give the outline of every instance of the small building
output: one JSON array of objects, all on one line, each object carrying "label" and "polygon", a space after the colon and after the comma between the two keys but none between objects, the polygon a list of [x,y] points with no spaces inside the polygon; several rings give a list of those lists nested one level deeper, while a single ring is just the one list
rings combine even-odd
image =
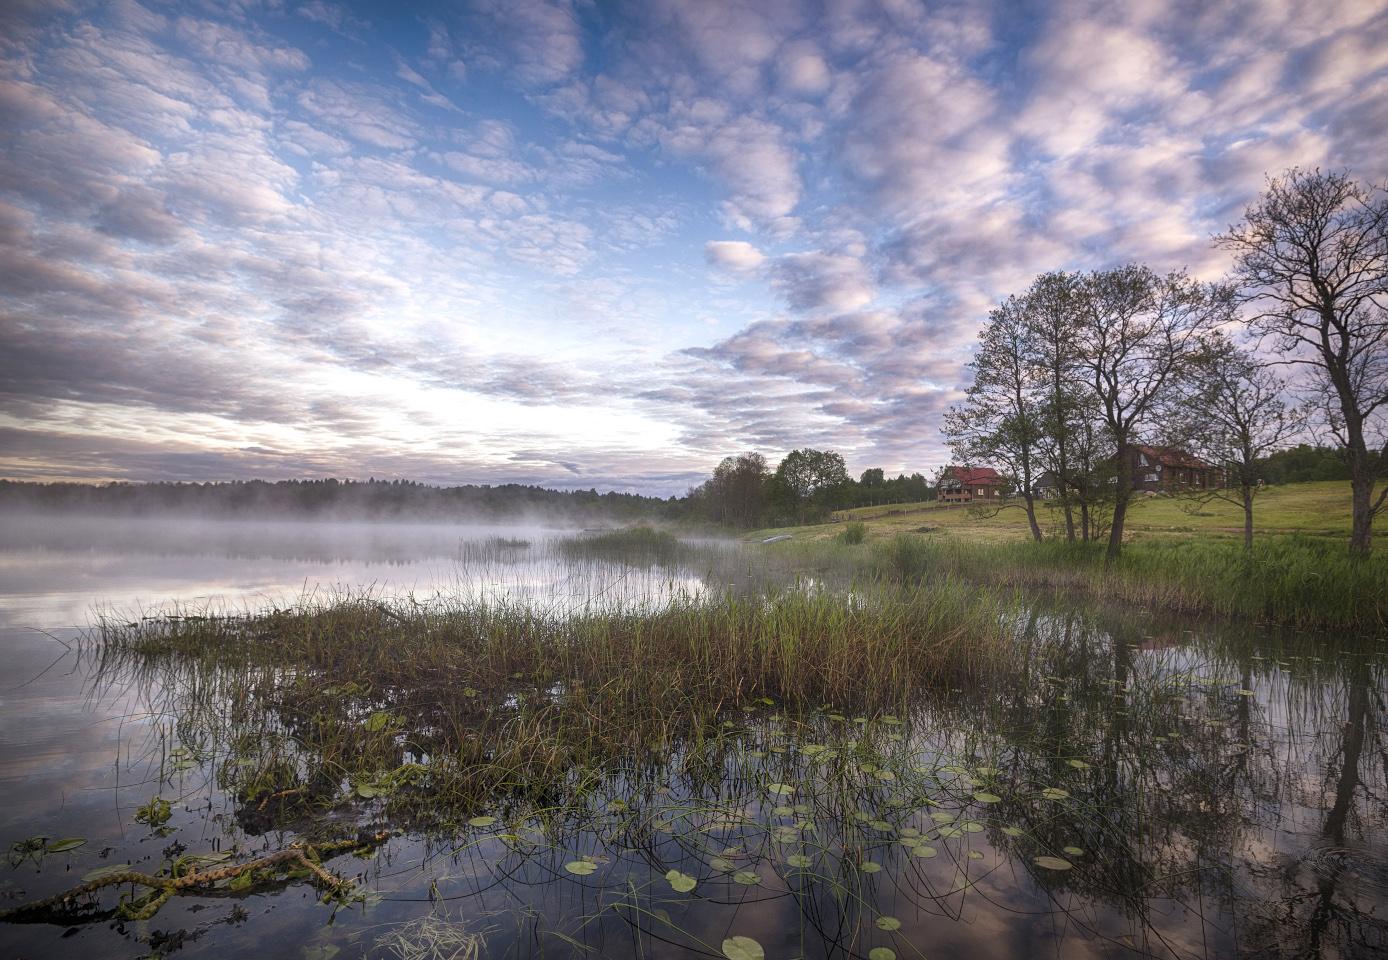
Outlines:
[{"label": "small building", "polygon": [[1057,476],[1053,471],[1047,470],[1038,476],[1032,485],[1033,497],[1037,499],[1051,499],[1059,497],[1061,492],[1061,486]]},{"label": "small building", "polygon": [[1007,483],[994,469],[986,467],[962,467],[950,465],[942,473],[937,488],[937,499],[943,502],[963,503],[1001,500],[1006,496]]},{"label": "small building", "polygon": [[1140,445],[1134,447],[1130,464],[1133,490],[1137,492],[1158,493],[1164,492],[1171,493],[1195,491],[1224,486],[1223,470],[1178,447],[1159,447]]}]

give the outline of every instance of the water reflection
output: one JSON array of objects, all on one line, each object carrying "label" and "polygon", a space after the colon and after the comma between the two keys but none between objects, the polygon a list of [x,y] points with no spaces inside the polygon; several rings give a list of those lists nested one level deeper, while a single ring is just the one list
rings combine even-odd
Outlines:
[{"label": "water reflection", "polygon": [[[227,894],[173,901],[150,927],[80,925],[73,941],[58,940],[65,926],[0,926],[0,938],[33,957],[66,955],[74,947],[132,957],[149,951],[152,931],[203,931],[180,949],[246,955],[359,956],[644,956],[718,955],[729,936],[751,937],[773,958],[951,956],[1376,956],[1387,950],[1388,858],[1385,839],[1384,644],[1034,602],[1016,608],[1013,623],[1028,658],[1022,675],[998,675],[982,688],[922,697],[898,718],[834,703],[800,714],[779,705],[729,703],[716,731],[677,731],[663,754],[618,756],[572,768],[560,793],[499,792],[487,809],[448,810],[422,821],[391,813],[392,791],[410,789],[408,765],[429,758],[402,750],[394,779],[336,785],[323,816],[346,825],[387,825],[404,831],[371,860],[331,865],[368,874],[359,900],[333,909],[293,885],[235,895],[251,917],[211,928],[197,907],[228,916]],[[80,851],[11,869],[8,880],[30,897],[55,892],[100,863],[149,857],[151,869],[175,842],[187,850],[276,849],[289,842],[306,809],[247,793],[241,771],[281,762],[312,763],[313,740],[296,734],[302,719],[277,711],[273,699],[227,705],[227,668],[129,657],[84,662],[77,673],[88,721],[121,720],[114,765],[111,735],[69,743],[78,759],[47,779],[53,745],[17,730],[17,713],[53,724],[78,701],[75,687],[49,687],[50,703],[6,701],[0,719],[11,758],[0,800],[26,799],[7,825],[7,842],[40,832],[92,837]],[[550,553],[485,543],[456,558],[470,571],[465,582],[547,603],[607,591],[755,589],[730,561],[699,568],[560,566]],[[131,824],[135,808],[157,794],[176,801],[168,838]],[[102,791],[119,815],[63,814],[63,791]],[[520,715],[524,704],[514,698],[488,706],[499,724]],[[401,743],[429,742],[430,730],[403,727]],[[682,892],[670,874],[695,881]]]}]

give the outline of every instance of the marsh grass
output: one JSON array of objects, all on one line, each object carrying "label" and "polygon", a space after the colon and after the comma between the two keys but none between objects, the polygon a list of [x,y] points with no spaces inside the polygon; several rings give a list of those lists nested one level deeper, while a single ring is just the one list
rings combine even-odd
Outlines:
[{"label": "marsh grass", "polygon": [[234,754],[221,764],[221,783],[243,800],[243,823],[256,829],[348,794],[438,812],[481,804],[501,792],[562,800],[587,768],[602,769],[621,762],[661,762],[679,750],[725,736],[727,717],[754,703],[797,712],[827,701],[859,704],[862,709],[904,704],[928,689],[962,684],[1003,665],[1009,656],[999,598],[952,582],[926,589],[882,586],[850,593],[808,590],[741,596],[730,593],[673,599],[658,606],[596,606],[576,612],[543,613],[519,603],[483,598],[435,604],[395,603],[360,596],[249,617],[160,620],[102,626],[98,645],[113,670],[133,671],[146,685],[184,690],[191,701],[181,711],[211,720],[222,703],[230,706],[226,736]]},{"label": "marsh grass", "polygon": [[1188,539],[1143,539],[1127,545],[1118,564],[1105,564],[1102,544],[1056,542],[991,544],[905,535],[873,542],[870,573],[900,581],[920,581],[951,576],[971,582],[1059,593],[1088,600],[1114,601],[1148,608],[1323,629],[1348,629],[1363,632],[1379,631],[1388,625],[1388,554],[1376,554],[1366,559],[1353,557],[1343,545],[1296,537],[1256,542],[1251,555],[1235,542]]}]

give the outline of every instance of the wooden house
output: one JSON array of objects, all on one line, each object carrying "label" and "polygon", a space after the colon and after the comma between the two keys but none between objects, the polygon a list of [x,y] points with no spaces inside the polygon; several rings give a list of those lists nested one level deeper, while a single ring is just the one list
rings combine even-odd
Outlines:
[{"label": "wooden house", "polygon": [[994,469],[986,467],[962,467],[950,465],[943,470],[937,489],[937,499],[942,502],[966,503],[980,501],[1001,501],[1006,495],[1007,483]]},{"label": "wooden house", "polygon": [[1159,447],[1140,445],[1134,447],[1130,460],[1132,486],[1135,492],[1155,493],[1173,493],[1195,491],[1223,486],[1224,482],[1223,470],[1178,447]]}]

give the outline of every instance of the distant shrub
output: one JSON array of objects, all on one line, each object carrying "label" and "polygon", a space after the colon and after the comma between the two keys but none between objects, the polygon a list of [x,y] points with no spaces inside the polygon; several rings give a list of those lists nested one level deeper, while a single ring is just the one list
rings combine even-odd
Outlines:
[{"label": "distant shrub", "polygon": [[860,544],[864,542],[866,538],[868,527],[866,523],[858,521],[854,521],[848,523],[839,535],[841,540],[847,544]]}]

